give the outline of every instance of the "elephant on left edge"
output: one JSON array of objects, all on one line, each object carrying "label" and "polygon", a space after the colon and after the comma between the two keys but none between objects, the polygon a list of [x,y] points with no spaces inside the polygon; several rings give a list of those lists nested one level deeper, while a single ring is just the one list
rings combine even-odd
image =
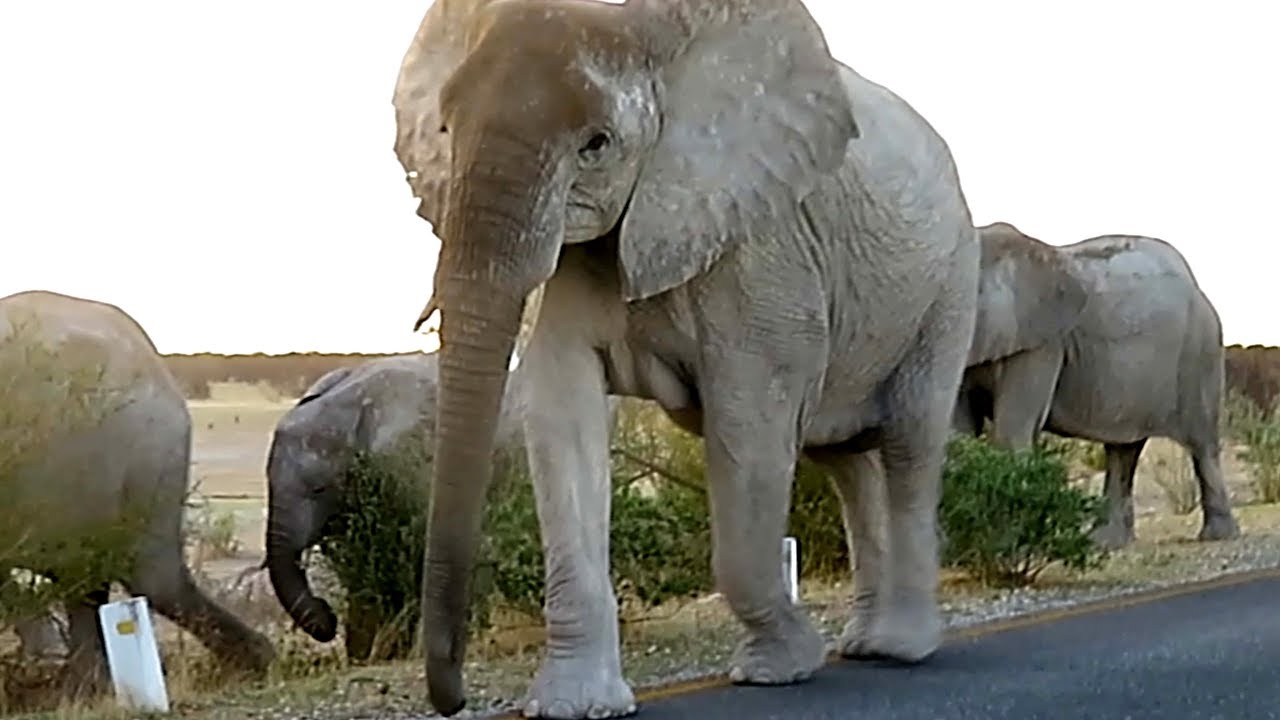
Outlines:
[{"label": "elephant on left edge", "polygon": [[[110,390],[111,398],[91,421],[52,428],[35,449],[16,458],[3,477],[6,502],[4,524],[21,541],[1,558],[0,577],[8,578],[11,570],[21,567],[57,581],[73,569],[57,566],[68,557],[59,548],[92,547],[105,533],[124,528],[119,547],[125,552],[120,576],[92,577],[84,599],[67,608],[70,628],[69,691],[83,695],[105,689],[105,653],[96,610],[108,600],[111,582],[120,582],[133,594],[146,596],[151,607],[200,639],[228,669],[261,676],[276,656],[269,640],[210,599],[198,588],[183,556],[183,511],[189,476],[192,424],[186,401],[147,333],[126,313],[114,305],[52,292],[28,291],[0,298],[0,343],[28,343],[31,347],[8,347],[16,365],[0,369],[9,387],[21,393],[28,382],[68,383],[80,372],[92,373],[95,390]],[[0,426],[0,436],[16,437],[24,420],[19,412],[8,412]],[[38,350],[43,345],[51,367],[37,371],[18,364]],[[81,403],[86,399],[71,393],[66,403]],[[21,327],[30,327],[29,339],[19,337]]]}]

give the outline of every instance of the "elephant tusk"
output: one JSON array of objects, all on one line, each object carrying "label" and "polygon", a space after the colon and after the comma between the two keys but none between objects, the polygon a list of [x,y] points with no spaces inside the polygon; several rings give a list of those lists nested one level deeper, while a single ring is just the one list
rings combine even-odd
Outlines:
[{"label": "elephant tusk", "polygon": [[439,307],[436,295],[433,293],[418,317],[413,327],[413,331],[417,332],[420,328]]}]

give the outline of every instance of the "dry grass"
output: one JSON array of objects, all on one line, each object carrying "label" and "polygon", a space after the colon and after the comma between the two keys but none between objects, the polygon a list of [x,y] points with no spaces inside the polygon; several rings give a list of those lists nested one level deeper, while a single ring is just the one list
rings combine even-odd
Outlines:
[{"label": "dry grass", "polygon": [[[215,679],[203,646],[158,616],[171,698],[178,716],[202,720],[285,717],[360,717],[420,714],[428,707],[420,662],[405,662],[366,667],[351,667],[343,658],[341,637],[323,647],[293,628],[272,594],[265,573],[252,571],[262,553],[265,456],[272,429],[292,401],[269,398],[252,388],[217,386],[211,400],[191,402],[195,428],[193,473],[213,509],[234,514],[238,552],[231,558],[215,559],[193,547],[193,563],[209,591],[233,612],[272,637],[281,656],[268,682],[228,684]],[[1252,505],[1236,507],[1245,537],[1232,542],[1205,544],[1193,542],[1200,523],[1199,511],[1175,515],[1160,483],[1176,459],[1187,462],[1181,448],[1156,439],[1144,454],[1135,485],[1138,542],[1114,555],[1102,569],[1076,576],[1050,569],[1039,580],[1037,587],[1096,588],[1184,580],[1209,570],[1228,571],[1235,556],[1262,543],[1280,543],[1280,505]],[[741,632],[721,599],[714,596],[681,604],[670,604],[623,623],[624,670],[638,688],[658,684],[682,672],[722,668]],[[509,614],[498,619],[496,629],[472,641],[466,673],[474,708],[522,694],[539,660],[544,635],[540,619]],[[828,632],[838,632],[848,612],[848,583],[804,583],[803,598],[814,621]],[[945,604],[994,602],[1002,593],[982,587],[958,573],[944,573],[940,589]],[[43,714],[18,717],[78,720],[126,718],[110,698],[92,707],[74,706]],[[1231,453],[1224,453],[1224,467],[1233,496],[1250,497],[1249,479]],[[1101,478],[1095,472],[1088,483],[1099,491]]]}]

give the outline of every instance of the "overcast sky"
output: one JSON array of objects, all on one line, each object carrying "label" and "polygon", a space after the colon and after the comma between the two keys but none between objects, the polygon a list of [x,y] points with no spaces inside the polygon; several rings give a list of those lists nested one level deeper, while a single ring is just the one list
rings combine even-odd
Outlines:
[{"label": "overcast sky", "polygon": [[[428,294],[438,243],[421,220],[392,150],[394,123],[390,98],[399,62],[429,0],[5,0],[0,6],[0,295],[40,287],[116,303],[138,318],[163,352],[399,351],[422,348],[425,340],[409,330]],[[1022,0],[808,0],[838,58],[905,97],[945,136],[955,154],[976,222],[1009,221],[1055,245],[1109,232],[1152,234],[1181,248],[1222,316],[1227,342],[1280,344],[1275,208],[1280,201],[1280,114],[1274,89],[1280,61],[1269,4],[1252,0],[1181,1],[1103,0],[1045,3]]]}]

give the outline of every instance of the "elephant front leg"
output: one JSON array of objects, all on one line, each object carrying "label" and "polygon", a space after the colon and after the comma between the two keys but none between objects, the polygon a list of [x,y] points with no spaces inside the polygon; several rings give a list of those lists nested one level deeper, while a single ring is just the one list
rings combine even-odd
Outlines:
[{"label": "elephant front leg", "polygon": [[993,405],[992,441],[999,447],[1018,450],[1030,448],[1044,426],[1049,414],[1062,365],[1062,351],[1056,344],[1017,354],[1002,362]]},{"label": "elephant front leg", "polygon": [[534,336],[524,362],[529,364],[525,433],[545,557],[546,655],[524,703],[526,717],[571,718],[603,718],[630,714],[636,710],[633,692],[622,677],[616,600],[610,579],[609,556],[610,493],[608,405],[601,362],[589,345],[555,338],[549,333]]},{"label": "elephant front leg", "polygon": [[773,372],[750,373],[753,383],[712,389],[704,397],[704,432],[713,535],[713,565],[717,586],[748,633],[731,660],[730,679],[737,683],[775,685],[807,680],[825,662],[826,644],[800,607],[792,603],[786,592],[778,553],[786,530],[791,487],[798,453],[797,432],[801,393],[785,387]]},{"label": "elephant front leg", "polygon": [[884,520],[889,510],[884,477],[878,452],[871,452],[816,457],[832,472],[833,483],[839,495],[852,568],[853,592],[851,617],[846,624],[837,645],[841,655],[847,658],[876,658],[870,634],[884,597],[891,594],[891,578],[886,574],[891,564]]}]

